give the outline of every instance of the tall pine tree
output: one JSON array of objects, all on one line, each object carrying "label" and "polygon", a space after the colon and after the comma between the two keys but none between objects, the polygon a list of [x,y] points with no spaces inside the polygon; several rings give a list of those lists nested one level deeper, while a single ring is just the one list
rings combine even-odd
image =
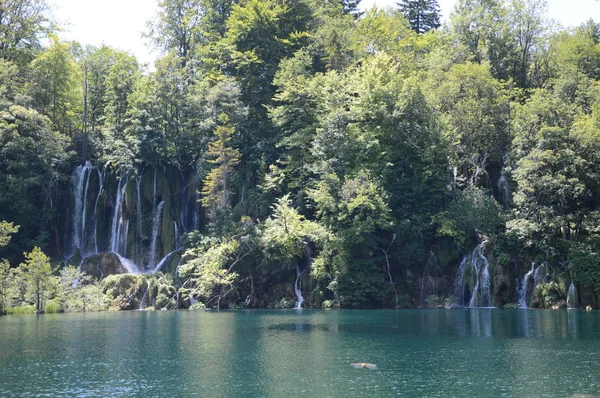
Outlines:
[{"label": "tall pine tree", "polygon": [[359,18],[365,13],[360,10],[360,6],[359,5],[361,1],[362,0],[341,0],[342,7],[344,12],[345,13],[353,15],[357,20]]},{"label": "tall pine tree", "polygon": [[437,29],[440,25],[440,9],[437,0],[402,0],[401,2],[397,3],[401,11],[408,20],[413,30],[419,34],[423,34],[432,29]]}]

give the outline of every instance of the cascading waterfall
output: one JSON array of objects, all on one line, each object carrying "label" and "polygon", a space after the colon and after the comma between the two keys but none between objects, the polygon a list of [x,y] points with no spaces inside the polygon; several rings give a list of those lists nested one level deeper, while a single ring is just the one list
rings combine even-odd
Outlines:
[{"label": "cascading waterfall", "polygon": [[[65,233],[65,261],[71,259],[77,252],[81,253],[81,265],[84,259],[106,252],[116,253],[127,271],[135,273],[151,273],[159,271],[175,253],[181,251],[183,234],[191,231],[198,221],[197,204],[194,200],[197,194],[194,176],[187,179],[182,175],[182,181],[177,180],[163,186],[159,171],[155,168],[153,178],[143,178],[141,171],[134,177],[129,178],[135,171],[118,170],[115,176],[108,168],[93,166],[89,161],[75,168],[71,185],[71,207]],[[175,197],[181,193],[180,200],[173,205],[162,199],[163,190],[181,186],[187,182],[178,192],[169,194]],[[145,182],[151,184],[152,203],[144,203]],[[174,238],[165,239],[162,234],[166,225],[172,225]],[[146,204],[151,210],[151,214],[143,214]],[[163,258],[163,248],[170,252]],[[146,224],[146,217],[150,218]],[[130,182],[136,185],[130,186]]]},{"label": "cascading waterfall", "polygon": [[156,266],[156,244],[162,211],[164,205],[164,201],[161,201],[157,207],[153,218],[152,237],[150,252],[150,264],[151,268]]},{"label": "cascading waterfall", "polygon": [[121,236],[121,232],[123,225],[123,217],[122,204],[124,195],[123,194],[126,188],[127,184],[127,180],[126,176],[122,176],[118,184],[118,188],[115,203],[112,225],[111,238],[110,251],[115,253],[119,253],[119,247]]},{"label": "cascading waterfall", "polygon": [[89,190],[89,186],[92,168],[90,163],[86,161],[86,166],[89,166],[89,170],[87,174],[86,183],[84,191],[83,202],[82,215],[81,219],[80,250],[83,256],[89,255],[86,251],[86,228],[87,200]]},{"label": "cascading waterfall", "polygon": [[473,252],[465,257],[462,261],[457,272],[457,278],[455,284],[456,293],[459,304],[465,305],[464,288],[464,278],[468,267],[472,276],[474,276],[475,282],[468,305],[468,307],[487,307],[491,305],[491,284],[489,270],[489,262],[483,253],[487,241],[485,239],[475,248]]},{"label": "cascading waterfall", "polygon": [[489,262],[483,254],[484,245],[488,242],[486,240],[476,247],[473,253],[474,260],[472,262],[476,276],[476,284],[473,291],[469,305],[469,307],[485,307],[490,306],[490,299],[491,293],[489,269]]},{"label": "cascading waterfall", "polygon": [[301,290],[300,282],[303,271],[301,271],[299,266],[298,265],[296,266],[297,276],[294,284],[294,288],[297,299],[296,305],[295,309],[301,309],[302,304],[304,300]]},{"label": "cascading waterfall", "polygon": [[129,273],[136,274],[142,274],[143,272],[134,262],[127,258],[126,258],[119,254],[115,252],[114,254],[118,257],[121,263]]},{"label": "cascading waterfall", "polygon": [[89,179],[92,168],[91,162],[86,161],[84,165],[77,166],[74,173],[74,195],[75,203],[73,217],[73,232],[71,246],[71,251],[67,257],[68,258],[72,257],[78,248],[81,252],[83,245],[83,240],[85,224],[87,193],[89,185]]},{"label": "cascading waterfall", "polygon": [[175,249],[180,249],[182,245],[182,237],[180,236],[179,229],[178,225],[176,221],[173,221],[174,227],[174,233]]},{"label": "cascading waterfall", "polygon": [[146,303],[148,295],[149,287],[148,283],[142,297],[141,302],[140,300],[139,310],[144,310],[146,307]]},{"label": "cascading waterfall", "polygon": [[567,308],[571,309],[576,308],[577,308],[578,304],[578,301],[576,289],[572,280],[571,282],[568,289],[567,298]]},{"label": "cascading waterfall", "polygon": [[156,274],[159,270],[160,271],[163,266],[168,258],[171,258],[169,257],[180,250],[178,249],[176,249],[167,254],[166,256],[162,258],[156,266],[151,272],[152,274]]},{"label": "cascading waterfall", "polygon": [[518,300],[519,308],[525,309],[528,308],[528,287],[530,280],[532,276],[535,272],[535,263],[532,263],[531,270],[526,273],[524,277],[518,290]]},{"label": "cascading waterfall", "polygon": [[98,194],[95,201],[93,212],[93,235],[94,249],[94,253],[98,253],[97,227],[97,223],[98,219],[97,214],[99,201],[103,191],[104,182],[105,174],[105,169],[101,173],[99,169],[98,171],[99,185]]},{"label": "cascading waterfall", "polygon": [[142,208],[141,203],[142,205],[141,194],[141,185],[142,173],[135,179],[136,185],[136,235],[137,251],[140,259],[142,255]]}]

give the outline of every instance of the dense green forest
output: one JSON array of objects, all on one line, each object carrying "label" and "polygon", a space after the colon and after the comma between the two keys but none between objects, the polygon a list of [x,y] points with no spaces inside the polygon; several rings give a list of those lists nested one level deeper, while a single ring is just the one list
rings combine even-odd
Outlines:
[{"label": "dense green forest", "polygon": [[592,20],[566,30],[548,19],[544,0],[460,0],[446,25],[441,25],[437,1],[403,1],[394,9],[360,11],[359,1],[303,0],[163,0],[143,36],[163,54],[152,69],[118,49],[60,41],[44,0],[5,0],[0,5],[0,256],[0,312],[82,311],[142,308],[234,308],[310,306],[321,307],[529,306],[534,307],[600,307],[600,24]]}]

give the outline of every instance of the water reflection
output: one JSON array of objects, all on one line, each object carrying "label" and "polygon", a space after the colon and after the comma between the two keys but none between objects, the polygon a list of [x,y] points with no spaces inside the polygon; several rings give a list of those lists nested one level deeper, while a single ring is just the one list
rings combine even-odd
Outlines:
[{"label": "water reflection", "polygon": [[[577,311],[464,309],[460,310],[376,311],[323,311],[157,312],[142,312],[0,318],[0,396],[149,396],[274,397],[301,396],[415,396],[441,397],[454,396],[567,396],[579,392],[598,393],[597,365],[600,361],[600,314]],[[354,362],[369,362],[377,365],[377,370],[354,369],[349,365]]]}]

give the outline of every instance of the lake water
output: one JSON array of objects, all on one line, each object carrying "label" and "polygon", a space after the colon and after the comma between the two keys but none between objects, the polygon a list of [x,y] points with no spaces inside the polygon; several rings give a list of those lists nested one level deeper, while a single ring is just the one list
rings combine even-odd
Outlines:
[{"label": "lake water", "polygon": [[[134,396],[155,397],[444,397],[565,397],[577,393],[600,394],[600,312],[473,309],[469,310],[335,311],[305,310],[200,312],[182,311],[132,312],[0,317],[0,397],[59,397],[74,396],[97,397]],[[353,369],[351,362],[370,362],[377,365],[377,370]]]}]

